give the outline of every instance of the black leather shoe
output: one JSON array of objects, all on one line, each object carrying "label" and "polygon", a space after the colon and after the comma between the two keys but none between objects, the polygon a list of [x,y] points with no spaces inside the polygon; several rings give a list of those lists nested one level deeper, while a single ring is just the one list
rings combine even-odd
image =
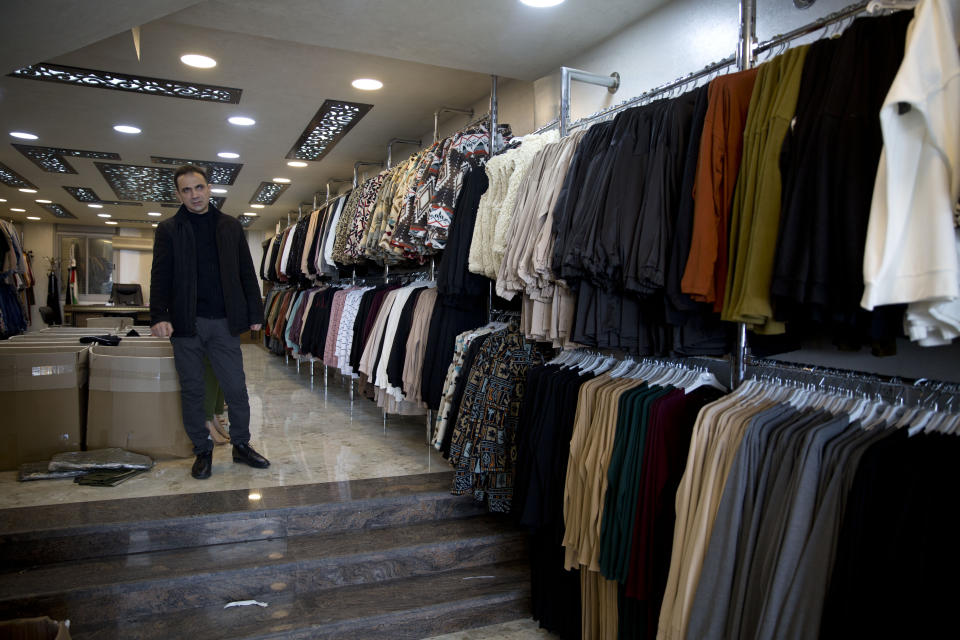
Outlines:
[{"label": "black leather shoe", "polygon": [[266,468],[270,466],[269,461],[264,457],[258,453],[247,443],[238,443],[233,445],[233,461],[243,463],[255,468]]},{"label": "black leather shoe", "polygon": [[210,477],[212,472],[212,458],[213,454],[212,451],[197,455],[196,459],[192,467],[191,474],[194,479],[206,479]]}]

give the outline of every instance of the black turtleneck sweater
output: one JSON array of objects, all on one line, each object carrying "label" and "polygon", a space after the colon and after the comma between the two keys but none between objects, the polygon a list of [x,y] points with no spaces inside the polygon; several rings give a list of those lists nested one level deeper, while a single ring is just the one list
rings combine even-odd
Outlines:
[{"label": "black turtleneck sweater", "polygon": [[194,234],[197,253],[197,302],[196,313],[197,317],[212,318],[226,318],[226,313],[219,266],[218,252],[216,238],[216,217],[209,212],[202,214],[189,213],[188,217],[190,221]]}]

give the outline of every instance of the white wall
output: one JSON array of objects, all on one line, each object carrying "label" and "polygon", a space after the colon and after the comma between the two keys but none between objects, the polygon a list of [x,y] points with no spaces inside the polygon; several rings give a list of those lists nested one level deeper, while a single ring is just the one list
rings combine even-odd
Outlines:
[{"label": "white wall", "polygon": [[24,250],[33,252],[32,270],[36,281],[34,288],[35,304],[30,306],[30,314],[31,318],[29,331],[37,331],[46,327],[41,318],[37,308],[46,304],[48,289],[47,275],[49,263],[45,258],[53,258],[56,252],[54,226],[53,224],[38,222],[29,222],[23,225],[15,225],[22,234]]}]

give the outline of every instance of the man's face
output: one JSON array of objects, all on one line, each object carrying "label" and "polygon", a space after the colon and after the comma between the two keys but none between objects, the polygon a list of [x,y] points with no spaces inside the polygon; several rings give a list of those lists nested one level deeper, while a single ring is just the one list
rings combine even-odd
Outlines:
[{"label": "man's face", "polygon": [[203,176],[197,173],[188,173],[180,176],[177,180],[177,194],[180,201],[191,213],[198,214],[203,214],[208,211],[210,195],[209,186]]}]

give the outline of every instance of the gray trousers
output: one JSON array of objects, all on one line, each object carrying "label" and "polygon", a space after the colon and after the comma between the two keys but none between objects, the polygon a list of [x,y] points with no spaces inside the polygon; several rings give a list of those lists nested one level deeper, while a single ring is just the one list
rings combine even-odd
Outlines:
[{"label": "gray trousers", "polygon": [[230,334],[226,319],[198,318],[196,320],[196,335],[187,337],[172,337],[171,341],[181,390],[182,417],[185,430],[193,444],[195,455],[211,451],[214,445],[206,426],[204,406],[205,388],[203,355],[207,356],[219,382],[228,406],[230,438],[232,444],[247,443],[250,438],[249,429],[250,411],[239,338]]}]

